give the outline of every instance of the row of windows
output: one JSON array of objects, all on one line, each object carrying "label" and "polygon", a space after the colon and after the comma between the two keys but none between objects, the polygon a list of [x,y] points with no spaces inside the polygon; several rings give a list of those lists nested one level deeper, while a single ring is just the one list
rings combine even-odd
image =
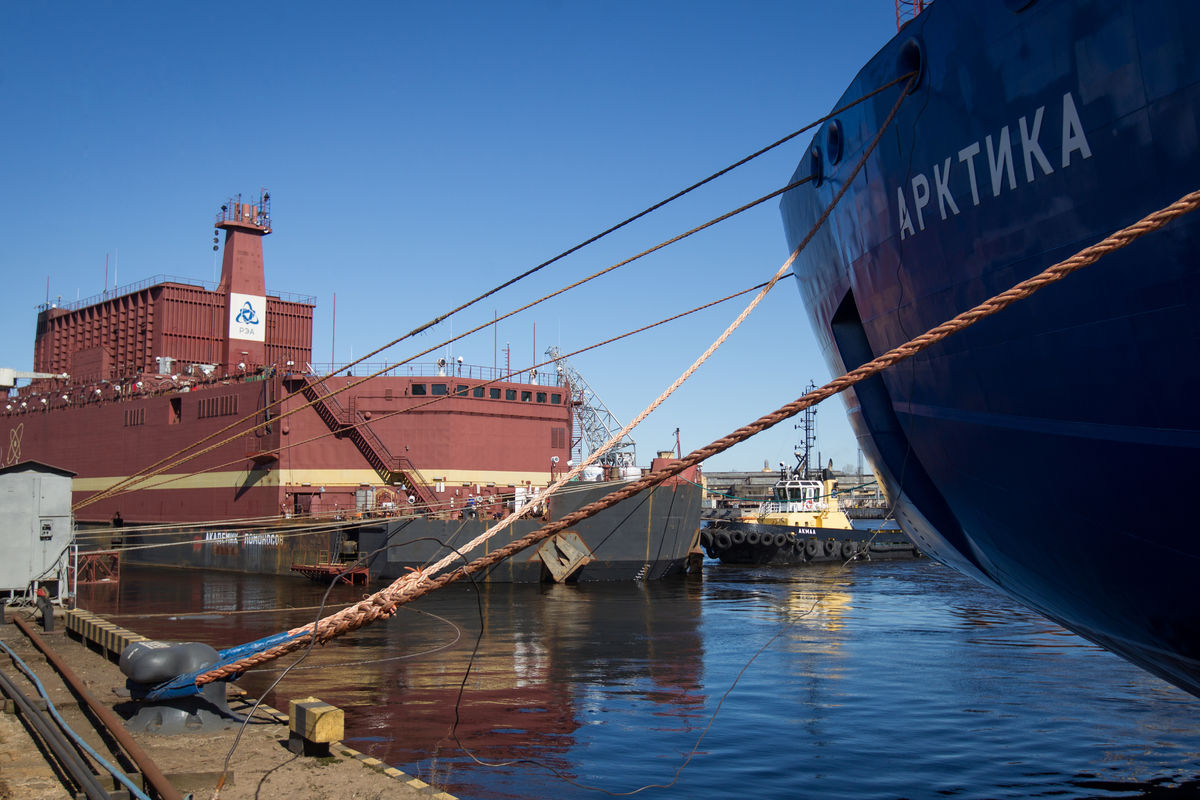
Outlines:
[{"label": "row of windows", "polygon": [[[453,392],[455,396],[482,398],[486,397],[494,400],[503,399],[513,401],[518,400],[518,389],[502,389],[498,387],[487,387],[479,385],[473,387],[459,384],[455,386]],[[562,395],[558,393],[549,393],[541,391],[525,390],[519,390],[520,402],[531,402],[557,404],[562,404]],[[435,383],[428,385],[421,383],[413,383],[411,387],[411,394],[415,396],[445,396],[451,393],[448,383]]]},{"label": "row of windows", "polygon": [[136,408],[134,409],[126,409],[124,413],[124,423],[125,427],[143,425],[145,408]]}]

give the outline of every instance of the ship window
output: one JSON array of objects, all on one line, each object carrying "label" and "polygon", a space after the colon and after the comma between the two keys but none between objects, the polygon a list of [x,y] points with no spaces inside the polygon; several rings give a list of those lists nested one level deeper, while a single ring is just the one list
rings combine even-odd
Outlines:
[{"label": "ship window", "polygon": [[389,401],[393,400],[393,389],[388,387],[385,391],[385,401]]},{"label": "ship window", "polygon": [[432,385],[432,394],[436,396],[442,396],[446,395],[448,390],[446,384],[436,383]]},{"label": "ship window", "polygon": [[550,402],[553,404],[561,404],[561,395],[557,393],[552,393],[550,396]]},{"label": "ship window", "polygon": [[536,395],[536,402],[541,403],[545,403],[547,399],[547,393],[543,392],[537,392]]},{"label": "ship window", "polygon": [[489,399],[500,399],[501,395],[501,390],[498,388],[489,388]]},{"label": "ship window", "polygon": [[139,426],[144,424],[144,408],[138,408],[134,409],[127,409],[124,413],[124,422],[125,426]]},{"label": "ship window", "polygon": [[481,386],[475,386],[472,391],[473,397],[478,398],[483,398],[485,394],[485,387]]},{"label": "ship window", "polygon": [[427,388],[425,384],[414,383],[412,386],[412,395],[417,396],[425,396],[427,393]]},{"label": "ship window", "polygon": [[787,493],[785,489],[777,486],[774,490],[774,494],[775,500],[781,502],[785,502],[788,500]]},{"label": "ship window", "polygon": [[565,449],[566,445],[566,429],[564,428],[556,427],[551,429],[551,449]]},{"label": "ship window", "polygon": [[528,402],[532,400],[532,391],[523,390],[521,393],[521,402]]},{"label": "ship window", "polygon": [[182,399],[177,397],[175,398],[170,398],[168,424],[172,425],[180,423],[181,419],[181,409]]},{"label": "ship window", "polygon": [[459,396],[467,396],[469,389],[468,385],[463,385],[459,384],[461,385],[456,385],[455,394]]},{"label": "ship window", "polygon": [[516,390],[512,389],[505,389],[505,400],[516,400]]}]

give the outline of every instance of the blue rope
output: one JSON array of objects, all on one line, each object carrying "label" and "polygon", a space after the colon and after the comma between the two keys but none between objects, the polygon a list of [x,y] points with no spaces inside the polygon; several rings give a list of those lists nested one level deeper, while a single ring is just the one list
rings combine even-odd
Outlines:
[{"label": "blue rope", "polygon": [[237,661],[243,658],[298,638],[311,635],[307,632],[295,634],[282,632],[245,644],[219,651],[217,661],[149,688],[131,681],[126,682],[135,699],[159,700],[194,696],[201,692],[195,681],[199,676],[214,669]]}]

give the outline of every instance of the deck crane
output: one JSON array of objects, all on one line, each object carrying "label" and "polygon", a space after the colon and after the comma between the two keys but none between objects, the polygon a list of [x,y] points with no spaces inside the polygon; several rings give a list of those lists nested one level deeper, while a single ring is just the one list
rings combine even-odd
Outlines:
[{"label": "deck crane", "polygon": [[[623,426],[605,405],[586,381],[569,363],[556,346],[550,346],[545,353],[555,361],[557,374],[567,382],[574,424],[574,434],[571,444],[572,461],[577,464],[582,461],[585,442],[589,453],[597,449],[620,431]],[[623,438],[604,454],[597,463],[604,466],[627,467],[636,465],[636,443],[627,433]]]}]

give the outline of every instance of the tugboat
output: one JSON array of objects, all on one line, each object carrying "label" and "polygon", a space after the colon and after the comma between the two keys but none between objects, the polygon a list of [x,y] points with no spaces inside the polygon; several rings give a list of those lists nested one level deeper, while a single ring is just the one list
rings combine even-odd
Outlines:
[{"label": "tugboat", "polygon": [[839,562],[920,557],[919,550],[900,528],[856,529],[840,506],[837,496],[837,483],[830,468],[810,470],[810,458],[815,446],[815,408],[809,407],[803,416],[804,445],[795,451],[797,465],[790,470],[780,461],[780,476],[773,488],[771,499],[759,505],[754,511],[729,518],[711,520],[700,538],[709,556],[731,564],[802,564],[814,562]]}]

